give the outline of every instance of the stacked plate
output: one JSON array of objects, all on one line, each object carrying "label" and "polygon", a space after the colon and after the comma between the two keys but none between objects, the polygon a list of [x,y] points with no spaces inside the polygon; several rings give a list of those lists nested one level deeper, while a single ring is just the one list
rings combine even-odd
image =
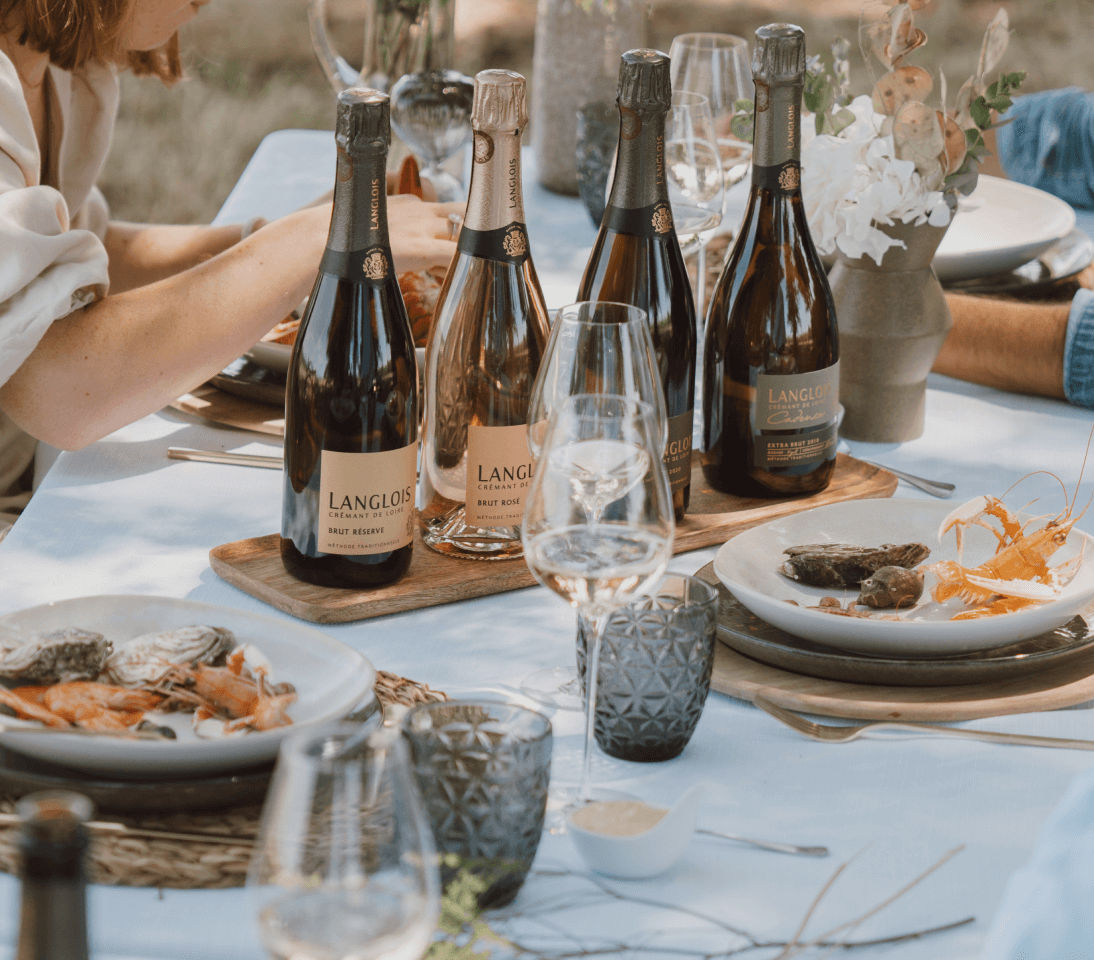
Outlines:
[{"label": "stacked plate", "polygon": [[972,292],[1003,291],[1058,282],[1076,274],[1089,265],[1094,254],[1094,241],[1076,227],[1076,213],[1067,203],[1044,191],[1005,179],[981,175],[971,196],[960,198],[957,211],[932,261],[935,273],[943,284]]},{"label": "stacked plate", "polygon": [[[929,595],[935,576],[929,573],[923,597],[914,607],[898,611],[879,611],[868,617],[841,616],[815,609],[823,596],[835,596],[845,603],[858,593],[806,586],[780,573],[786,548],[808,544],[842,543],[876,547],[881,543],[922,542],[932,549],[928,563],[958,559],[952,532],[939,544],[937,530],[951,507],[937,502],[886,499],[850,501],[823,506],[749,529],[724,545],[714,559],[713,570],[726,589],[719,623],[721,639],[737,651],[758,660],[799,673],[838,680],[905,685],[940,685],[984,682],[1024,674],[1094,651],[1094,636],[1082,614],[1094,617],[1094,555],[1087,535],[1073,529],[1066,544],[1050,556],[1052,566],[1078,557],[1079,571],[1054,599],[1011,613],[958,621],[949,618],[965,606],[957,600],[936,604]],[[973,525],[966,530],[964,560],[971,567],[992,555],[997,544],[991,531]]]}]

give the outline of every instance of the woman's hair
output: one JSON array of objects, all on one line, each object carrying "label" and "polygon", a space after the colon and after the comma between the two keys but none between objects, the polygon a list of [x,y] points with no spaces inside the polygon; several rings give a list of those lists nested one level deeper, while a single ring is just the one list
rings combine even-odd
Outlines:
[{"label": "woman's hair", "polygon": [[23,23],[20,42],[49,55],[51,62],[62,69],[73,70],[93,61],[113,62],[127,62],[134,73],[155,75],[168,84],[182,77],[182,72],[177,33],[163,47],[150,51],[126,51],[119,48],[119,40],[132,0],[0,0],[0,25],[14,21]]}]

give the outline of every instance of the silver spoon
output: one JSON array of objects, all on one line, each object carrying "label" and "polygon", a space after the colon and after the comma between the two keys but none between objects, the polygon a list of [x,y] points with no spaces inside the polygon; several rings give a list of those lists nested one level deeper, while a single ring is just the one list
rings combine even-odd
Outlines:
[{"label": "silver spoon", "polygon": [[889,472],[908,483],[933,496],[941,498],[948,498],[952,496],[955,490],[955,485],[949,482],[927,479],[892,467],[868,460],[862,461]]},{"label": "silver spoon", "polygon": [[814,845],[802,846],[781,842],[755,839],[727,833],[720,832],[704,828],[697,828],[695,832],[723,839],[739,842],[775,852],[816,857],[825,857],[829,855],[828,847]]}]

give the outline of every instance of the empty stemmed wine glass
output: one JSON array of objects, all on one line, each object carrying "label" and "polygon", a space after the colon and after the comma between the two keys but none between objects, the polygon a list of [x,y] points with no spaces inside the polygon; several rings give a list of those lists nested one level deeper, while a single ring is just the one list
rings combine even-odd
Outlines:
[{"label": "empty stemmed wine glass", "polygon": [[646,312],[635,306],[607,301],[583,301],[562,307],[554,320],[529,402],[528,421],[528,441],[533,457],[538,457],[546,434],[549,419],[568,397],[578,394],[616,394],[647,402],[652,408],[665,442],[667,438],[667,418],[664,394],[660,384]]},{"label": "empty stemmed wine glass", "polygon": [[431,941],[439,908],[439,881],[430,827],[423,814],[402,739],[396,731],[388,729],[365,735],[360,725],[346,725],[298,734],[284,740],[265,807],[247,882],[258,902],[259,931],[263,944],[275,960],[418,960]]},{"label": "empty stemmed wine glass", "polygon": [[723,174],[709,101],[704,95],[686,90],[672,92],[671,106],[666,121],[665,146],[665,168],[669,196],[675,227],[684,253],[697,252],[695,301],[699,315],[705,316],[706,250],[703,233],[721,224],[724,191]]},{"label": "empty stemmed wine glass", "polygon": [[444,69],[405,74],[391,88],[391,124],[399,136],[426,163],[420,174],[434,185],[438,201],[462,199],[464,191],[461,181],[440,166],[468,141],[472,134],[470,120],[473,103],[474,83],[470,77],[451,69]]},{"label": "empty stemmed wine glass", "polygon": [[752,145],[734,134],[731,123],[737,101],[751,101],[754,95],[748,43],[744,38],[730,34],[712,33],[686,33],[674,37],[670,49],[672,90],[689,91],[706,96],[709,100],[726,188],[742,180],[749,171]]},{"label": "empty stemmed wine glass", "polygon": [[[530,400],[528,418],[528,441],[533,457],[539,458],[552,414],[570,397],[577,394],[604,394],[621,395],[646,402],[651,406],[662,450],[667,438],[667,419],[664,395],[656,368],[646,311],[623,303],[587,301],[563,306],[554,321]],[[583,703],[575,666],[544,668],[532,672],[521,681],[521,690],[541,703],[561,709],[581,710]]]},{"label": "empty stemmed wine glass", "polygon": [[553,415],[526,500],[522,529],[525,561],[536,579],[575,606],[587,626],[586,725],[582,768],[576,803],[586,802],[590,794],[590,769],[593,746],[597,680],[601,640],[611,612],[658,582],[671,556],[674,524],[668,481],[661,455],[663,442],[652,406],[625,396],[605,394],[579,394],[566,399]]}]

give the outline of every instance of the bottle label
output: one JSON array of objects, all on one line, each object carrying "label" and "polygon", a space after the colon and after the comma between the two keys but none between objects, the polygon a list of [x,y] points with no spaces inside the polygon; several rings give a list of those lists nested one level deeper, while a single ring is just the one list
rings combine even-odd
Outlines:
[{"label": "bottle label", "polygon": [[533,463],[528,444],[528,430],[525,424],[506,426],[487,426],[470,424],[468,430],[465,518],[470,525],[486,528],[515,526],[521,524],[525,497],[533,476]]},{"label": "bottle label", "polygon": [[369,555],[389,552],[411,543],[413,538],[417,443],[399,449],[379,452],[352,453],[322,450],[320,465],[320,494],[317,538],[319,552],[344,555]]},{"label": "bottle label", "polygon": [[752,169],[752,186],[762,189],[768,189],[783,195],[796,194],[800,192],[800,184],[801,178],[800,163],[796,160],[790,160],[781,164],[770,166],[754,165]]},{"label": "bottle label", "polygon": [[[834,455],[837,439],[839,361],[831,366],[810,373],[786,375],[762,374],[757,375],[754,411],[755,449],[755,464],[762,468],[788,467],[830,458]],[[781,435],[770,435],[767,431],[787,431]]]},{"label": "bottle label", "polygon": [[391,252],[383,246],[373,246],[363,250],[349,252],[325,249],[319,271],[346,279],[356,281],[364,281],[378,285],[384,282],[391,272]]},{"label": "bottle label", "polygon": [[528,256],[529,246],[525,225],[520,222],[513,222],[504,227],[483,231],[472,229],[464,225],[460,231],[457,245],[459,251],[478,258],[517,264],[523,263]]},{"label": "bottle label", "polygon": [[606,207],[604,223],[609,229],[618,234],[643,237],[654,237],[666,234],[673,230],[674,223],[671,208],[664,200],[647,206],[638,208]]},{"label": "bottle label", "polygon": [[754,464],[761,469],[786,468],[831,459],[835,454],[838,440],[836,424],[832,422],[820,428],[780,436],[760,435],[754,436]]},{"label": "bottle label", "polygon": [[693,409],[668,419],[668,441],[663,459],[669,479],[670,487],[673,491],[687,486],[691,478],[692,432],[693,426]]}]

